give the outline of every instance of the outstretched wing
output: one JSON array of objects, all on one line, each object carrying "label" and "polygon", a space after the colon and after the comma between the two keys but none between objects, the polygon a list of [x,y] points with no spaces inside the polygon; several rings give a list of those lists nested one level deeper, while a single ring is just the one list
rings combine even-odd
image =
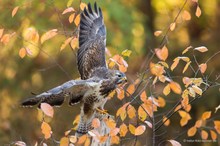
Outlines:
[{"label": "outstretched wing", "polygon": [[47,91],[33,97],[29,98],[28,98],[21,103],[22,106],[33,106],[44,102],[49,104],[53,106],[60,106],[64,101],[65,97],[69,96],[70,97],[69,102],[70,105],[76,104],[76,103],[80,102],[82,98],[86,91],[90,89],[93,85],[95,85],[93,81],[89,80],[71,80],[67,82],[50,90]]},{"label": "outstretched wing", "polygon": [[90,2],[88,5],[88,10],[86,7],[84,10],[81,14],[80,26],[79,39],[79,49],[77,53],[77,59],[78,69],[80,73],[82,79],[84,80],[89,78],[89,75],[93,69],[100,67],[106,67],[105,57],[106,37],[106,29],[104,24],[103,17],[101,9],[97,7],[96,2],[94,5],[94,11],[91,7]]}]

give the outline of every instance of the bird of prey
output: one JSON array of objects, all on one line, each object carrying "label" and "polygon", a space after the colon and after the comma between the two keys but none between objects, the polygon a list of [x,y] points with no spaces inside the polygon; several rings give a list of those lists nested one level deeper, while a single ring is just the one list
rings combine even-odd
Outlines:
[{"label": "bird of prey", "polygon": [[83,11],[81,14],[80,26],[79,35],[79,48],[77,54],[77,63],[79,72],[81,76],[81,80],[72,80],[68,81],[61,85],[33,97],[28,98],[22,102],[22,106],[29,106],[40,105],[40,103],[47,103],[53,106],[60,106],[68,96],[69,100],[69,105],[73,105],[77,103],[81,103],[80,120],[76,133],[76,134],[80,135],[85,134],[92,129],[91,125],[93,118],[95,118],[98,112],[97,108],[102,110],[105,103],[110,92],[114,90],[117,86],[119,84],[126,82],[126,78],[125,74],[117,70],[108,69],[106,62],[105,56],[106,40],[106,29],[103,18],[102,11],[95,2],[94,7],[92,9],[90,2],[87,7]]}]

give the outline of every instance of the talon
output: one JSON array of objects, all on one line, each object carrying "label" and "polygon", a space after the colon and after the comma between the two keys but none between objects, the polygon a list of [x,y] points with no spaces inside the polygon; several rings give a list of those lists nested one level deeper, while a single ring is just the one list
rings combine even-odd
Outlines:
[{"label": "talon", "polygon": [[102,114],[108,114],[107,110],[96,108],[96,112],[97,111]]}]

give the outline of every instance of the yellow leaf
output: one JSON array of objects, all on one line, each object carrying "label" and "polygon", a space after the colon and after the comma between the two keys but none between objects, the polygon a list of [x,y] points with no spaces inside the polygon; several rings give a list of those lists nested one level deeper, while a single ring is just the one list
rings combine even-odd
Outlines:
[{"label": "yellow leaf", "polygon": [[131,119],[135,117],[136,115],[136,111],[134,107],[132,105],[128,105],[127,112],[129,118]]},{"label": "yellow leaf", "polygon": [[128,130],[127,126],[123,123],[120,127],[120,132],[119,130],[120,137],[125,137],[128,131]]},{"label": "yellow leaf", "polygon": [[174,22],[175,23],[171,23],[170,25],[170,29],[172,32],[175,28],[176,27],[176,23]]},{"label": "yellow leaf", "polygon": [[2,37],[4,30],[5,29],[0,29],[0,39]]},{"label": "yellow leaf", "polygon": [[125,50],[121,53],[123,56],[129,57],[131,55],[132,51],[127,49]]},{"label": "yellow leaf", "polygon": [[156,37],[160,36],[162,33],[162,31],[155,31],[154,34]]},{"label": "yellow leaf", "polygon": [[195,124],[195,126],[196,128],[200,128],[202,125],[202,120],[197,120]]},{"label": "yellow leaf", "polygon": [[194,47],[190,46],[188,47],[181,53],[184,54],[190,50],[188,49],[192,49]]},{"label": "yellow leaf", "polygon": [[61,51],[70,43],[73,38],[74,37],[71,37],[65,40],[65,41],[61,46],[60,51]]},{"label": "yellow leaf", "polygon": [[144,125],[142,125],[138,126],[135,130],[135,135],[137,136],[143,134],[145,132],[146,128]]},{"label": "yellow leaf", "polygon": [[155,64],[151,62],[150,65],[150,70],[152,74],[158,77],[162,75],[165,71],[164,72],[164,67],[159,64]]},{"label": "yellow leaf", "polygon": [[186,125],[191,118],[191,116],[189,115],[190,114],[184,111],[181,110],[179,111],[178,112],[181,117],[180,124],[182,126]]},{"label": "yellow leaf", "polygon": [[110,119],[106,119],[105,122],[107,126],[111,129],[115,128],[116,127],[116,123],[113,119],[109,118]]},{"label": "yellow leaf", "polygon": [[22,59],[23,58],[25,57],[27,53],[25,48],[21,48],[19,51],[19,55]]},{"label": "yellow leaf", "polygon": [[180,59],[186,62],[189,62],[190,61],[189,57],[177,57]]},{"label": "yellow leaf", "polygon": [[166,100],[165,102],[164,98],[160,97],[158,97],[158,103],[159,107],[164,107],[166,104]]},{"label": "yellow leaf", "polygon": [[50,30],[42,35],[41,38],[41,44],[42,44],[47,40],[48,40],[57,35],[57,29],[54,29]]},{"label": "yellow leaf", "polygon": [[41,129],[43,134],[44,134],[44,137],[45,139],[49,139],[51,136],[51,132],[52,134],[51,128],[49,124],[45,122],[44,121],[41,125]]},{"label": "yellow leaf", "polygon": [[186,10],[184,10],[182,16],[183,20],[187,20],[185,21],[191,20],[191,16],[190,13]]},{"label": "yellow leaf", "polygon": [[78,26],[80,22],[80,14],[78,14],[75,18],[74,22],[76,26]]},{"label": "yellow leaf", "polygon": [[196,95],[196,94],[193,88],[191,87],[188,88],[189,94],[191,97],[195,97]]},{"label": "yellow leaf", "polygon": [[185,73],[185,72],[188,68],[191,63],[191,61],[189,61],[185,66],[183,70],[183,73]]},{"label": "yellow leaf", "polygon": [[117,136],[112,136],[111,139],[111,143],[110,141],[111,145],[115,144],[119,144],[120,138]]},{"label": "yellow leaf", "polygon": [[201,135],[202,139],[207,140],[208,136],[208,134],[205,130],[201,130]]},{"label": "yellow leaf", "polygon": [[74,121],[73,122],[73,126],[76,126],[72,129],[76,130],[77,127],[80,120],[80,115],[77,115]]},{"label": "yellow leaf", "polygon": [[200,46],[202,47],[197,47],[193,49],[196,50],[203,53],[203,52],[207,52],[209,50],[204,46]]},{"label": "yellow leaf", "polygon": [[75,15],[75,13],[73,13],[69,16],[68,21],[69,19],[69,23],[72,23],[74,19]]},{"label": "yellow leaf", "polygon": [[220,133],[220,121],[214,121],[215,128],[218,133],[219,135]]},{"label": "yellow leaf", "polygon": [[62,13],[62,15],[63,15],[70,12],[74,12],[75,11],[73,7],[69,7],[65,9]]},{"label": "yellow leaf", "polygon": [[79,43],[78,38],[73,38],[70,43],[72,49],[74,50],[80,46],[77,45],[79,45],[78,41]]},{"label": "yellow leaf", "polygon": [[205,72],[207,68],[207,64],[205,63],[203,63],[199,65],[199,68],[202,74],[203,73]]},{"label": "yellow leaf", "polygon": [[196,85],[192,85],[192,87],[195,92],[196,93],[200,95],[202,95],[203,92],[202,89],[201,89],[197,86]]},{"label": "yellow leaf", "polygon": [[163,118],[163,122],[165,126],[169,126],[170,124],[170,119],[166,119],[168,118],[164,116]]},{"label": "yellow leaf", "polygon": [[138,112],[138,116],[141,121],[143,121],[147,118],[147,114],[145,110],[144,112],[144,109],[140,106],[139,105]]},{"label": "yellow leaf", "polygon": [[215,131],[211,130],[210,131],[210,132],[212,140],[216,140],[217,139],[217,135]]},{"label": "yellow leaf", "polygon": [[168,83],[163,90],[163,93],[166,97],[170,92],[170,85]]},{"label": "yellow leaf", "polygon": [[62,137],[64,138],[61,138],[60,142],[60,146],[69,146],[69,139],[66,137]]},{"label": "yellow leaf", "polygon": [[16,6],[12,11],[12,15],[11,13],[12,17],[14,17],[17,12],[19,8],[19,6]]},{"label": "yellow leaf", "polygon": [[181,86],[176,82],[173,81],[169,83],[169,85],[172,91],[177,94],[181,94],[182,92]]},{"label": "yellow leaf", "polygon": [[172,145],[173,146],[181,146],[181,145],[178,141],[174,140],[168,140]]},{"label": "yellow leaf", "polygon": [[165,45],[162,49],[156,48],[155,51],[156,54],[159,59],[165,61],[167,59],[168,55],[168,50],[166,46]]},{"label": "yellow leaf", "polygon": [[74,0],[68,0],[67,5],[67,7],[70,7],[72,5],[73,1]]},{"label": "yellow leaf", "polygon": [[166,62],[162,61],[158,62],[165,67],[168,68],[169,68],[169,66]]},{"label": "yellow leaf", "polygon": [[131,134],[135,135],[135,130],[136,128],[131,124],[129,124],[129,130],[131,133]]},{"label": "yellow leaf", "polygon": [[80,9],[83,10],[84,10],[85,6],[86,8],[87,6],[88,5],[82,2],[80,4]]},{"label": "yellow leaf", "polygon": [[129,96],[132,95],[135,91],[135,85],[134,84],[130,84],[128,88],[127,89],[128,94],[127,92],[128,97]]},{"label": "yellow leaf", "polygon": [[92,121],[92,126],[93,128],[97,128],[100,127],[100,120],[98,118],[94,118]]},{"label": "yellow leaf", "polygon": [[47,103],[42,103],[41,102],[40,107],[43,112],[43,113],[52,118],[54,114],[54,111],[52,106]]},{"label": "yellow leaf", "polygon": [[172,72],[176,67],[178,64],[180,59],[179,58],[175,58],[173,64],[172,63],[171,67]]},{"label": "yellow leaf", "polygon": [[196,11],[195,15],[198,17],[200,17],[202,12],[201,11],[200,7],[198,5]]},{"label": "yellow leaf", "polygon": [[206,111],[208,112],[204,112],[202,115],[202,120],[206,120],[210,118],[211,116],[211,111]]},{"label": "yellow leaf", "polygon": [[190,128],[187,133],[188,136],[191,137],[195,135],[197,131],[197,128],[193,126],[193,127]]}]

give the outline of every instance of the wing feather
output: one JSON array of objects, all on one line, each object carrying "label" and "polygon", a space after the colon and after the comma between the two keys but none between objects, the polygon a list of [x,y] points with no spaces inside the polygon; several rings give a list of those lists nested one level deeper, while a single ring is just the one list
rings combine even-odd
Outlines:
[{"label": "wing feather", "polygon": [[86,7],[83,12],[81,14],[80,26],[79,39],[79,47],[80,47],[77,53],[77,61],[78,67],[81,77],[83,80],[88,79],[90,74],[93,69],[100,67],[104,67],[106,68],[105,56],[106,38],[106,28],[104,23],[101,9],[100,9],[95,2],[94,7],[94,11],[92,8],[90,2],[87,9]]}]

